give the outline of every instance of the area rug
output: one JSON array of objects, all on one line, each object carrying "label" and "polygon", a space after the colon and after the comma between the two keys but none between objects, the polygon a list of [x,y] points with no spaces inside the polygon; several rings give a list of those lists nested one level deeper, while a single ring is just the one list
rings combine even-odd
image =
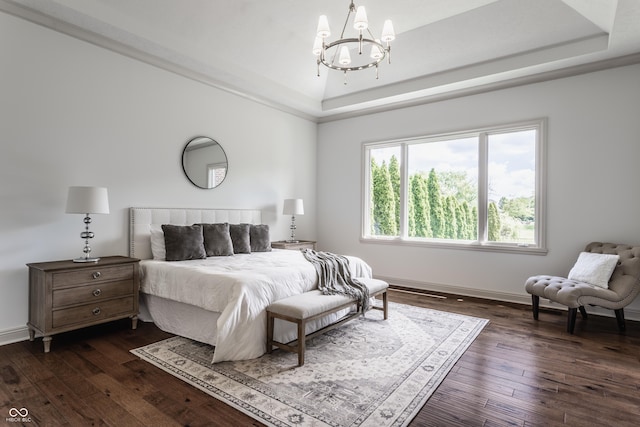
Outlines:
[{"label": "area rug", "polygon": [[175,337],[136,349],[132,353],[269,426],[406,426],[421,408],[456,362],[489,321],[484,319],[389,302],[389,318],[385,322],[380,311],[371,310],[366,315],[308,341],[304,365],[296,368],[298,355],[278,350],[253,360],[211,364],[214,347],[180,337]]}]

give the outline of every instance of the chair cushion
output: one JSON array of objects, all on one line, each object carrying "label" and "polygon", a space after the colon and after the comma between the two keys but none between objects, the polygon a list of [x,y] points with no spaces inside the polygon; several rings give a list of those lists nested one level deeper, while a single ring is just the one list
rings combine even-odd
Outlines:
[{"label": "chair cushion", "polygon": [[616,293],[610,290],[594,286],[587,283],[558,276],[540,275],[528,278],[525,284],[525,289],[528,293],[557,302],[572,308],[576,308],[585,305],[582,297],[591,297],[600,300],[614,302],[620,299]]}]

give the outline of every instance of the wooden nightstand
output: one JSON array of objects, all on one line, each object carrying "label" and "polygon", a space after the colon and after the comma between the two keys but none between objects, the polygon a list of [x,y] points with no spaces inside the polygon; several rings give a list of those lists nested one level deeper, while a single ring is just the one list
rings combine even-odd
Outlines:
[{"label": "wooden nightstand", "polygon": [[138,300],[140,280],[138,259],[120,256],[102,257],[97,263],[75,263],[70,260],[26,264],[29,268],[29,319],[28,324],[30,341],[34,341],[36,332],[43,335],[44,353],[49,352],[52,335],[85,327],[128,317],[132,318],[132,330],[137,328]]},{"label": "wooden nightstand", "polygon": [[296,250],[305,249],[311,249],[315,250],[316,246],[316,241],[309,241],[301,240],[297,242],[277,241],[271,243],[271,248],[282,249]]}]

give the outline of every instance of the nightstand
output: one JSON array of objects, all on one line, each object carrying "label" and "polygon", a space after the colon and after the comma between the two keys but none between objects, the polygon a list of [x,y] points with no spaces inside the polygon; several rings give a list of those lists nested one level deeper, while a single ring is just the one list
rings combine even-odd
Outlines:
[{"label": "nightstand", "polygon": [[295,242],[279,241],[271,242],[271,248],[282,249],[296,250],[305,249],[311,249],[315,250],[316,246],[316,242],[314,241],[298,240],[300,241]]},{"label": "nightstand", "polygon": [[30,341],[34,341],[36,332],[43,335],[44,352],[49,353],[52,335],[128,317],[132,320],[132,330],[137,328],[138,298],[140,279],[138,259],[120,256],[102,257],[97,263],[76,263],[70,260],[26,264],[29,268],[29,319],[28,324]]}]

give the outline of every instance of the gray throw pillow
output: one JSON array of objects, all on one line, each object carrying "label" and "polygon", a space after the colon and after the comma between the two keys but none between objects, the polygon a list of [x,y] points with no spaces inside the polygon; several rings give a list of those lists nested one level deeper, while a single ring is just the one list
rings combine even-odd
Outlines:
[{"label": "gray throw pillow", "polygon": [[229,228],[231,240],[232,240],[233,250],[235,254],[242,253],[251,253],[250,236],[250,224],[230,224]]},{"label": "gray throw pillow", "polygon": [[164,236],[166,251],[166,261],[177,261],[206,258],[203,235],[201,226],[197,225],[189,226],[183,226],[163,224],[162,228]]},{"label": "gray throw pillow", "polygon": [[266,252],[272,250],[271,245],[270,239],[269,226],[265,224],[258,225],[250,225],[250,244],[252,252]]},{"label": "gray throw pillow", "polygon": [[228,223],[216,223],[214,224],[200,224],[203,228],[204,245],[207,256],[229,256],[234,254],[232,241],[230,236],[229,225]]}]

